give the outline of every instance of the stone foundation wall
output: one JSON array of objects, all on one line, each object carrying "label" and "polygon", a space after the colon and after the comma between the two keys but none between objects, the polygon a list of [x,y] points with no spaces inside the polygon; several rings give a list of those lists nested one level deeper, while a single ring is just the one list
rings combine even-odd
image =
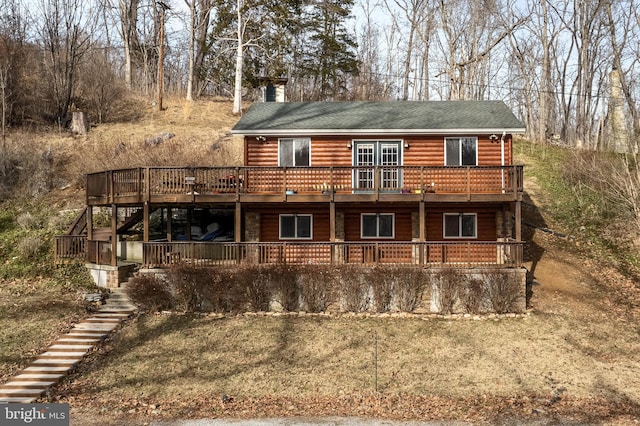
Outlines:
[{"label": "stone foundation wall", "polygon": [[126,264],[115,266],[106,265],[86,264],[86,266],[96,285],[108,288],[118,288],[120,284],[126,282],[133,274],[137,268],[137,264],[133,263]]},{"label": "stone foundation wall", "polygon": [[[472,312],[467,308],[470,304],[467,298],[469,285],[472,280],[481,281],[492,276],[504,277],[500,284],[507,286],[507,293],[511,298],[509,313],[521,313],[526,311],[526,269],[497,269],[493,268],[479,269],[450,269],[434,268],[421,270],[408,268],[402,271],[420,271],[425,274],[420,295],[410,312],[418,314],[490,314],[496,312],[490,293],[485,287]],[[353,298],[345,294],[346,289],[357,289],[362,298],[358,312],[380,312],[380,303],[376,303],[376,291],[380,294],[380,287],[374,287],[381,282],[370,273],[383,273],[385,278],[389,278],[393,268],[385,271],[372,268],[362,267],[360,271],[353,267],[347,267],[340,278],[342,282],[333,288],[326,288],[327,294],[334,294],[324,311],[329,313],[352,312],[346,307],[353,304]],[[387,308],[381,312],[396,312],[403,311],[402,306],[407,306],[407,302],[412,296],[412,286],[418,281],[389,285],[389,280],[382,286],[386,288]],[[328,282],[326,268],[316,270],[301,269],[298,273],[299,311],[305,311],[305,285],[322,285],[318,283],[311,283],[314,276],[323,277],[318,279]],[[441,285],[442,277],[452,272],[456,275],[453,285],[455,296],[441,294],[447,291],[451,292],[451,287]],[[278,300],[277,291],[272,290],[271,311],[282,312],[282,305]],[[150,274],[162,279],[167,276],[163,269],[145,269],[138,272],[142,274]],[[416,275],[398,273],[400,277],[410,277],[415,281]],[[334,268],[333,272],[340,273],[340,268]],[[277,285],[271,285],[271,289],[276,289]],[[292,268],[292,273],[297,273]],[[447,296],[448,302],[444,303]]]}]

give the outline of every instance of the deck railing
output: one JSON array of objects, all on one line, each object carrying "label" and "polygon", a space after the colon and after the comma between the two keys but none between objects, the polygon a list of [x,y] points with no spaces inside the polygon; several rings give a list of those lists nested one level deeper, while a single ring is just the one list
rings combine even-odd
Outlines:
[{"label": "deck railing", "polygon": [[[195,265],[214,266],[249,263],[256,264],[326,264],[330,265],[357,264],[365,265],[388,264],[429,267],[434,266],[491,267],[516,268],[521,266],[523,261],[523,243],[511,241],[499,242],[361,242],[247,242],[241,243],[180,241],[178,242],[153,242],[143,243],[143,265],[149,267],[166,267],[176,263],[187,262]],[[56,263],[65,263],[73,261],[85,261],[98,264],[111,264],[111,243],[107,241],[87,241],[86,236],[57,236],[55,240],[55,255]]]},{"label": "deck railing", "polygon": [[389,264],[426,267],[435,266],[486,267],[517,268],[523,264],[523,242],[502,242],[373,242],[369,243],[351,242],[338,243],[308,242],[297,243],[289,242],[224,243],[220,242],[151,242],[143,244],[143,263],[148,267],[164,267],[183,262],[195,265],[210,266],[241,264],[286,264],[290,265],[311,264],[341,265],[346,264],[372,265],[379,264]]},{"label": "deck railing", "polygon": [[462,194],[515,194],[523,191],[523,166],[369,166],[362,167],[152,167],[106,171],[87,175],[87,196],[89,200],[99,198],[112,200],[118,197],[133,197],[141,200],[158,195],[185,194],[201,195],[208,194],[264,194],[390,192]]},{"label": "deck railing", "polygon": [[83,235],[64,235],[55,237],[55,260],[56,264],[59,264],[86,260],[87,246],[87,237]]}]

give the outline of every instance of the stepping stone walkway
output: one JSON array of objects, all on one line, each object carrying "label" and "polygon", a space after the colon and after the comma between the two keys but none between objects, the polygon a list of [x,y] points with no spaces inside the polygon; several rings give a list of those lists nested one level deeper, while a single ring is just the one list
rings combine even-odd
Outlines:
[{"label": "stepping stone walkway", "polygon": [[92,316],[75,325],[68,333],[58,338],[50,347],[28,366],[6,383],[0,386],[0,404],[13,402],[22,403],[30,403],[35,401],[63,377],[74,370],[76,366],[93,347],[104,339],[135,311],[136,307],[130,302],[123,288],[112,289],[104,305],[100,305],[96,313]]}]

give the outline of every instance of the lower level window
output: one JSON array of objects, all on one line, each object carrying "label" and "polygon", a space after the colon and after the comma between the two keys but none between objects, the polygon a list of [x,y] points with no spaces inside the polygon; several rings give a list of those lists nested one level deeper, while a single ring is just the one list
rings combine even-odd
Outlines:
[{"label": "lower level window", "polygon": [[444,213],[444,238],[477,238],[477,214],[473,213]]},{"label": "lower level window", "polygon": [[394,238],[394,225],[395,216],[391,213],[363,213],[361,216],[361,238]]},{"label": "lower level window", "polygon": [[312,239],[312,215],[308,214],[295,214],[291,215],[287,214],[282,214],[280,217],[280,239]]}]

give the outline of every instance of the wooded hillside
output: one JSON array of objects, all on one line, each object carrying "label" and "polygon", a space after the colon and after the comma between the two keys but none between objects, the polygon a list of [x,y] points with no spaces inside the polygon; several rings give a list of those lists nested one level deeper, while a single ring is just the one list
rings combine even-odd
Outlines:
[{"label": "wooded hillside", "polygon": [[192,99],[214,96],[236,99],[234,110],[239,111],[242,98],[249,101],[258,97],[257,85],[261,77],[287,79],[286,93],[289,100],[470,99],[504,99],[526,124],[529,139],[592,148],[635,151],[640,124],[637,102],[639,93],[639,0],[605,1],[552,0],[547,2],[399,0],[223,0],[124,0],[116,1],[44,0],[7,0],[0,4],[0,102],[3,136],[11,127],[44,121],[64,126],[73,110],[87,111],[91,123],[131,119],[122,115],[122,105],[132,93],[161,108],[163,94]]}]

